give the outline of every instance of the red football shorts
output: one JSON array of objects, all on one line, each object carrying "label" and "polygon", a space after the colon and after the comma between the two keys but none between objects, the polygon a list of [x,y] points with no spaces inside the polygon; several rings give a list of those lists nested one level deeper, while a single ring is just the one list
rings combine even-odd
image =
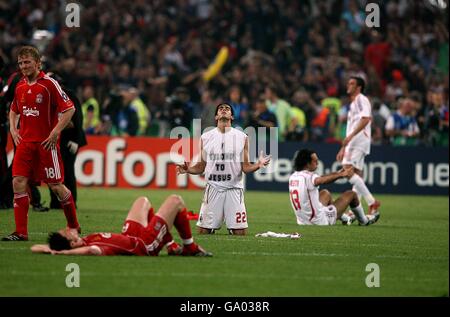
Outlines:
[{"label": "red football shorts", "polygon": [[64,181],[64,173],[62,161],[59,149],[59,147],[49,150],[45,150],[39,142],[21,142],[17,147],[14,156],[12,168],[12,176],[22,176],[26,177],[31,181],[39,182],[42,181],[46,183],[59,183]]},{"label": "red football shorts", "polygon": [[157,256],[161,250],[164,246],[164,236],[168,233],[168,228],[166,222],[159,216],[155,215],[151,220],[149,224],[145,227],[141,224],[135,221],[131,220],[126,220],[123,227],[122,232],[123,235],[137,237],[143,240],[149,255],[153,256]]}]

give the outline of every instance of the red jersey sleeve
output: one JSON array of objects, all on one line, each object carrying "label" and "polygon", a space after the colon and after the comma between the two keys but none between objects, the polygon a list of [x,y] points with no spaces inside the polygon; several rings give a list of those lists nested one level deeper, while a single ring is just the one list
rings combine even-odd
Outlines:
[{"label": "red jersey sleeve", "polygon": [[49,88],[50,86],[53,101],[54,101],[57,107],[57,111],[62,113],[72,108],[74,108],[74,104],[63,90],[57,81],[50,77],[46,78],[50,80]]},{"label": "red jersey sleeve", "polygon": [[19,112],[16,99],[17,94],[15,94],[15,96],[12,102],[11,101],[10,110],[12,111],[18,114],[19,114]]}]

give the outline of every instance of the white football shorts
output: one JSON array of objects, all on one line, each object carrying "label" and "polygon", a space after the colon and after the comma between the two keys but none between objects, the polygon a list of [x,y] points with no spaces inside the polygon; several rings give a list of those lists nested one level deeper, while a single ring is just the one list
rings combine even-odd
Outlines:
[{"label": "white football shorts", "polygon": [[244,190],[242,189],[236,188],[219,191],[207,183],[205,190],[197,224],[198,227],[217,230],[221,228],[222,224],[225,223],[227,229],[243,229],[248,228],[246,208],[244,201]]},{"label": "white football shorts", "polygon": [[317,212],[311,220],[309,219],[305,219],[301,217],[297,216],[297,223],[300,225],[323,225],[321,226],[333,225],[336,223],[337,217],[337,210],[335,206],[333,205],[327,205],[329,206],[324,206],[317,211]]},{"label": "white football shorts", "polygon": [[362,171],[364,167],[364,161],[366,154],[362,151],[360,149],[350,148],[346,147],[342,163],[344,165],[351,165],[357,169]]}]

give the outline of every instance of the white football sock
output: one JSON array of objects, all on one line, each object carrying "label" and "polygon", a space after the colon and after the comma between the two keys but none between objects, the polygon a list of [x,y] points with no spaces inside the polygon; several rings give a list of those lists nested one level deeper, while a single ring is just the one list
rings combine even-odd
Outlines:
[{"label": "white football sock", "polygon": [[351,218],[346,214],[344,212],[341,216],[340,220],[346,223],[350,221]]},{"label": "white football sock", "polygon": [[367,224],[368,220],[367,216],[365,215],[364,210],[361,203],[356,207],[351,207],[351,209],[355,215],[356,219],[362,224]]},{"label": "white football sock", "polygon": [[168,247],[174,243],[176,242],[173,240],[169,241],[171,242],[166,243],[166,245],[164,246]]},{"label": "white football sock", "polygon": [[357,195],[360,202],[362,198],[362,196],[357,190],[355,186],[352,187],[352,191],[354,191]]},{"label": "white football sock", "polygon": [[357,194],[362,196],[370,207],[375,201],[374,197],[372,195],[368,189],[364,181],[359,175],[355,174],[349,179],[349,182],[353,185],[353,189],[357,192]]},{"label": "white football sock", "polygon": [[188,239],[182,239],[184,245],[188,245],[193,243],[193,241],[194,241],[192,237]]}]

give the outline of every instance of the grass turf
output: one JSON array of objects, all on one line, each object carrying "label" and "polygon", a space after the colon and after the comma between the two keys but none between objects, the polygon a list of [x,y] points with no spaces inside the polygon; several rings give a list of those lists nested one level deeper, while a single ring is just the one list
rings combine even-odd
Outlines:
[{"label": "grass turf", "polygon": [[[330,227],[307,226],[301,227],[297,225],[286,193],[246,192],[249,226],[249,233],[246,237],[229,236],[224,228],[214,235],[204,236],[194,235],[197,242],[214,254],[214,258],[168,257],[164,250],[159,257],[86,257],[37,255],[30,252],[29,247],[36,243],[44,243],[48,232],[66,226],[63,212],[54,210],[44,213],[29,211],[30,242],[0,242],[0,296],[225,296],[284,296],[288,297],[309,296],[448,296],[448,245],[449,217],[448,197],[376,195],[382,202],[382,216],[377,224],[367,227],[338,225]],[[95,232],[120,232],[127,211],[133,200],[140,195],[147,195],[156,207],[173,191],[157,190],[91,189],[79,189],[79,218],[84,234]],[[67,288],[65,282],[68,273],[65,266],[74,262],[80,266],[80,288]],[[368,288],[365,283],[368,273],[365,266],[370,263],[377,263],[380,269],[380,288]],[[297,240],[270,238],[256,238],[254,234],[265,231],[284,232],[299,232],[304,236]],[[176,191],[184,197],[188,208],[198,212],[202,196],[201,191]],[[0,233],[5,236],[14,229],[13,211],[0,211]],[[42,187],[43,200],[48,200],[47,188]]]}]

